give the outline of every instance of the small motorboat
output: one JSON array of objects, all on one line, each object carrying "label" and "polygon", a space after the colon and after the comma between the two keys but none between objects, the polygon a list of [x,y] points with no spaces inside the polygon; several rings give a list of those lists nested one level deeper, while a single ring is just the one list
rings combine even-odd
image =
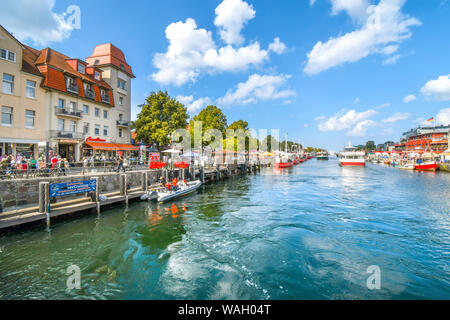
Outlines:
[{"label": "small motorboat", "polygon": [[414,162],[412,161],[401,161],[399,165],[398,166],[399,169],[404,170],[414,170]]},{"label": "small motorboat", "polygon": [[159,189],[158,191],[154,191],[149,194],[149,199],[156,200],[159,202],[163,202],[171,200],[191,193],[198,189],[203,183],[199,180],[187,182],[181,181],[174,190],[173,188],[170,189],[165,188],[163,189]]}]

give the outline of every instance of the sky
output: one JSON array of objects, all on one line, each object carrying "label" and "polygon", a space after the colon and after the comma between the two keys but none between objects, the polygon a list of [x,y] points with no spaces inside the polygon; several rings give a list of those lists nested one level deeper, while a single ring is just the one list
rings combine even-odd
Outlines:
[{"label": "sky", "polygon": [[[2,0],[0,6],[0,23],[21,41],[38,49],[50,47],[72,57],[84,59],[90,55],[95,45],[111,42],[122,50],[136,77],[132,82],[132,120],[137,117],[139,106],[152,91],[164,90],[184,104],[192,117],[207,105],[218,105],[226,115],[229,123],[240,119],[248,121],[251,129],[279,129],[282,137],[288,132],[289,140],[300,141],[303,145],[339,150],[350,141],[354,144],[363,144],[370,139],[378,143],[399,140],[403,132],[418,126],[450,124],[450,0],[277,0],[180,0],[148,1]],[[436,121],[427,122],[432,116]]]}]

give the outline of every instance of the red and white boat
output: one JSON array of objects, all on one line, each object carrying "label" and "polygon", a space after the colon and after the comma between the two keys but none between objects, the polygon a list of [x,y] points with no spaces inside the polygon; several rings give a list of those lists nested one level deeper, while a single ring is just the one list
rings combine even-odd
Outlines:
[{"label": "red and white boat", "polygon": [[414,165],[414,170],[425,171],[435,171],[439,168],[438,167],[437,161],[433,160],[431,160],[417,159]]},{"label": "red and white boat", "polygon": [[286,168],[293,167],[294,163],[290,158],[288,153],[279,153],[274,160],[273,166],[276,168]]},{"label": "red and white boat", "polygon": [[339,164],[342,166],[365,166],[365,151],[357,151],[357,148],[352,145],[350,141],[348,145],[344,149],[344,150],[339,153]]}]

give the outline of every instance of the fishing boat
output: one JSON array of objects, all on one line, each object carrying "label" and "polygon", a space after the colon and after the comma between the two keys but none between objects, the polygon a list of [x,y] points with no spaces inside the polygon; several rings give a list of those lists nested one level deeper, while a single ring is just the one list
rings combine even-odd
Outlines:
[{"label": "fishing boat", "polygon": [[438,165],[436,161],[434,160],[429,160],[418,158],[420,159],[417,159],[414,165],[414,169],[416,170],[423,171],[435,171],[438,169]]},{"label": "fishing boat", "polygon": [[318,159],[316,160],[327,160],[329,159],[328,154],[328,152],[324,151],[322,152],[320,152],[318,153],[316,158]]},{"label": "fishing boat", "polygon": [[357,148],[352,145],[350,141],[349,143],[344,149],[344,150],[339,153],[339,164],[342,166],[365,166],[365,151],[357,151]]},{"label": "fishing boat", "polygon": [[278,155],[275,159],[273,166],[277,168],[288,168],[293,166],[294,164],[294,162],[286,155]]},{"label": "fishing boat", "polygon": [[155,200],[159,202],[163,202],[167,201],[183,196],[187,195],[193,192],[199,188],[203,184],[200,180],[198,180],[188,182],[182,181],[177,186],[177,188],[170,187],[170,188],[166,187],[162,187],[156,190],[150,191],[145,198],[149,200]]}]

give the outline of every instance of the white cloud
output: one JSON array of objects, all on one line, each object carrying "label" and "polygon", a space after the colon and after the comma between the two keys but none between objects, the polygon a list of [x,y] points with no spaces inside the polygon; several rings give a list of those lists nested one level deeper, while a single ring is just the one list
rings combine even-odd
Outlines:
[{"label": "white cloud", "polygon": [[438,77],[438,79],[428,81],[421,89],[421,93],[428,97],[432,99],[443,101],[450,101],[450,74],[445,76],[443,75]]},{"label": "white cloud", "polygon": [[412,94],[410,95],[408,95],[403,98],[403,102],[407,103],[412,102],[416,100],[416,96]]},{"label": "white cloud", "polygon": [[215,8],[216,17],[213,23],[220,29],[219,32],[221,37],[226,44],[241,44],[245,41],[240,33],[243,27],[247,22],[255,17],[255,11],[252,5],[250,5],[246,2],[241,0],[225,0]]},{"label": "white cloud", "polygon": [[436,119],[436,123],[439,124],[446,125],[450,125],[450,108],[444,108],[446,109],[441,109],[439,113],[437,114]]},{"label": "white cloud", "polygon": [[400,54],[396,54],[398,55],[394,55],[389,57],[381,62],[385,65],[388,65],[395,64],[397,61],[401,56]]},{"label": "white cloud", "polygon": [[375,126],[377,124],[372,120],[364,120],[360,122],[359,122],[354,126],[352,130],[347,133],[348,135],[353,136],[357,136],[362,137],[366,135],[367,130],[371,127]]},{"label": "white cloud", "polygon": [[196,80],[202,73],[229,72],[235,72],[245,70],[250,66],[257,66],[268,60],[270,52],[281,53],[287,48],[277,37],[267,50],[261,48],[260,44],[256,41],[245,46],[236,47],[231,44],[240,43],[240,31],[251,15],[253,8],[243,1],[239,0],[224,0],[216,9],[216,25],[220,26],[220,33],[227,44],[222,47],[218,46],[213,39],[210,31],[198,27],[194,19],[188,18],[185,22],[181,21],[172,23],[166,28],[165,35],[169,42],[168,50],[164,53],[155,53],[152,64],[159,70],[152,74],[152,79],[158,83],[180,85]]},{"label": "white cloud", "polygon": [[410,113],[406,113],[398,112],[387,118],[382,120],[383,123],[393,123],[404,120],[408,119],[410,117]]},{"label": "white cloud", "polygon": [[[404,40],[410,38],[412,34],[410,30],[411,26],[418,26],[422,24],[418,19],[409,17],[401,12],[405,0],[380,0],[377,5],[369,5],[366,11],[367,17],[359,29],[334,38],[330,38],[327,42],[317,42],[313,48],[307,55],[308,60],[304,70],[306,74],[313,75],[334,67],[350,62],[355,62],[372,54],[378,53],[388,55],[394,53],[399,47],[395,47]],[[353,17],[358,17],[357,13],[351,13],[349,8],[346,9],[342,8]]]},{"label": "white cloud", "polygon": [[331,0],[332,4],[332,15],[336,15],[343,11],[347,12],[348,15],[357,22],[362,23],[367,17],[367,9],[369,5],[369,0]]},{"label": "white cloud", "polygon": [[58,14],[53,11],[55,0],[43,0],[39,1],[33,0],[2,0],[0,14],[0,18],[1,24],[19,40],[23,42],[30,40],[36,45],[45,46],[52,42],[60,42],[68,38],[74,28],[71,23],[68,23],[65,19],[65,13]]},{"label": "white cloud", "polygon": [[310,7],[311,6],[313,6],[315,4],[316,0],[309,0]]},{"label": "white cloud", "polygon": [[178,95],[176,98],[179,102],[186,106],[187,110],[189,113],[193,113],[199,110],[208,105],[211,105],[212,101],[209,97],[200,98],[196,100],[195,101],[193,95],[187,96]]},{"label": "white cloud", "polygon": [[242,104],[255,103],[260,100],[274,100],[293,96],[297,93],[292,90],[280,90],[280,87],[291,77],[288,75],[275,75],[277,76],[253,74],[249,77],[247,81],[239,83],[235,91],[229,90],[228,91],[225,96],[219,99],[219,104],[230,105],[235,103]]},{"label": "white cloud", "polygon": [[382,104],[378,106],[375,107],[375,109],[380,110],[378,109],[383,109],[391,106],[391,103],[386,103]]},{"label": "white cloud", "polygon": [[354,136],[364,136],[368,128],[377,124],[372,120],[370,118],[378,113],[378,112],[372,109],[362,112],[358,112],[354,110],[344,111],[339,112],[327,119],[323,117],[316,118],[316,120],[320,121],[318,127],[320,131],[336,131],[349,130],[347,134]]},{"label": "white cloud", "polygon": [[276,37],[273,42],[269,45],[269,50],[274,52],[278,54],[281,54],[285,52],[286,50],[286,45],[282,42],[281,42],[279,37]]}]

